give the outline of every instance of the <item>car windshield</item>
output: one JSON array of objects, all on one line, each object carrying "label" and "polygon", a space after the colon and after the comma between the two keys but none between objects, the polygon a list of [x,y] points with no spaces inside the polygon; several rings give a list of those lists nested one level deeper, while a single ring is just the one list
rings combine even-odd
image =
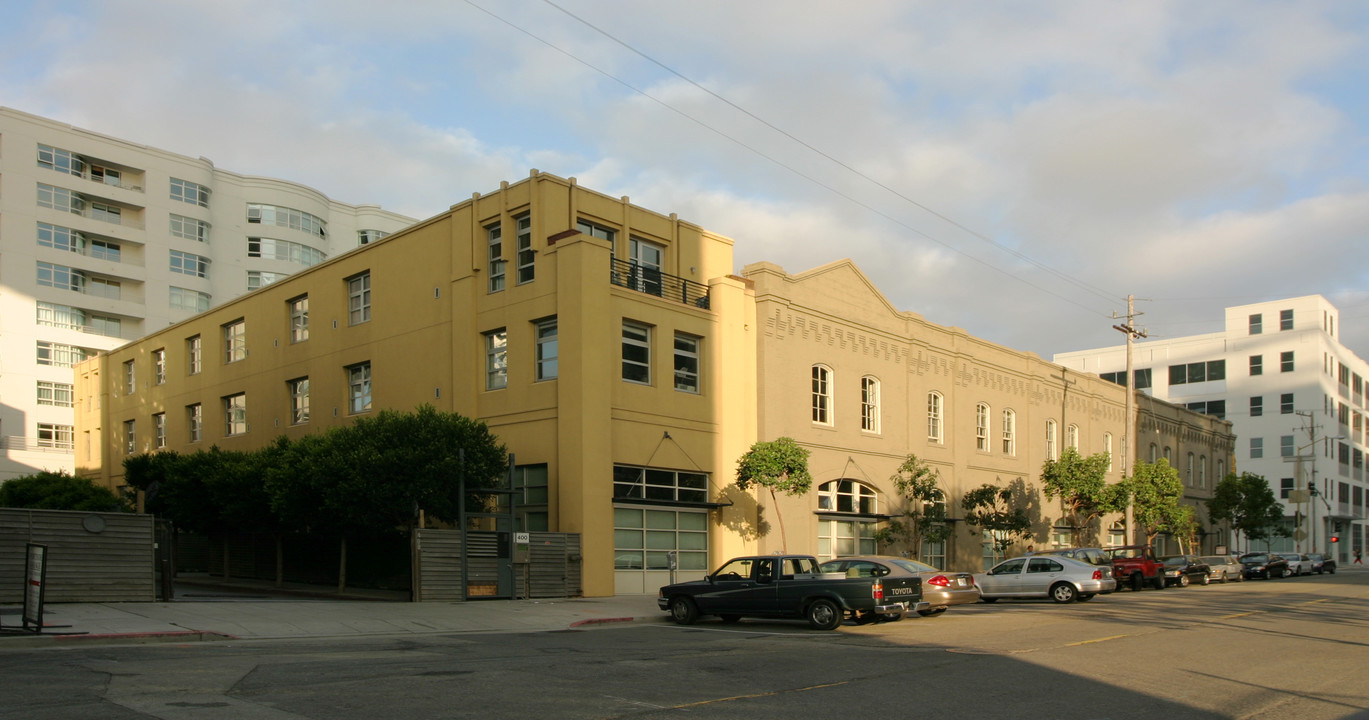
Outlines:
[{"label": "car windshield", "polygon": [[929,572],[940,572],[940,570],[930,565],[918,561],[907,559],[898,559],[889,561],[892,564],[912,573]]},{"label": "car windshield", "polygon": [[1187,563],[1187,559],[1182,556],[1178,556],[1174,557],[1170,557],[1162,559],[1165,566],[1174,567],[1182,566]]},{"label": "car windshield", "polygon": [[1268,558],[1268,556],[1264,554],[1250,554],[1244,556],[1241,558],[1243,562],[1265,562]]}]

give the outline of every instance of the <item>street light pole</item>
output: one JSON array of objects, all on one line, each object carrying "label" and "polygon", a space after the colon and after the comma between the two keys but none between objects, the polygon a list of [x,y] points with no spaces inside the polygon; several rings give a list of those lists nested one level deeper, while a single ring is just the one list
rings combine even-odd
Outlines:
[{"label": "street light pole", "polygon": [[[1134,295],[1128,295],[1126,321],[1124,325],[1112,326],[1126,335],[1126,345],[1125,372],[1123,385],[1126,390],[1125,399],[1126,426],[1122,446],[1122,477],[1127,477],[1130,468],[1136,457],[1136,416],[1134,402],[1134,395],[1137,390],[1133,366],[1133,345],[1136,338],[1143,338],[1147,336],[1145,330],[1138,330],[1132,323],[1137,314],[1134,309]],[[1135,543],[1134,528],[1134,506],[1129,498],[1125,509],[1124,524],[1127,544]],[[1119,318],[1114,312],[1113,319]]]},{"label": "street light pole", "polygon": [[1312,552],[1318,551],[1317,535],[1318,523],[1315,517],[1316,511],[1316,506],[1314,498],[1320,495],[1327,511],[1321,522],[1326,523],[1330,516],[1330,505],[1324,494],[1318,491],[1316,484],[1316,464],[1317,454],[1314,446],[1319,442],[1326,441],[1334,441],[1345,439],[1345,435],[1330,436],[1318,438],[1316,433],[1319,426],[1316,422],[1312,411],[1295,411],[1296,415],[1307,418],[1308,422],[1306,429],[1308,433],[1309,441],[1306,445],[1299,446],[1296,450],[1292,460],[1298,463],[1297,469],[1301,469],[1301,463],[1304,457],[1301,452],[1305,449],[1312,449],[1311,455],[1310,478],[1307,483],[1307,491],[1309,495],[1309,515],[1308,519],[1311,531],[1311,542],[1309,547]]}]

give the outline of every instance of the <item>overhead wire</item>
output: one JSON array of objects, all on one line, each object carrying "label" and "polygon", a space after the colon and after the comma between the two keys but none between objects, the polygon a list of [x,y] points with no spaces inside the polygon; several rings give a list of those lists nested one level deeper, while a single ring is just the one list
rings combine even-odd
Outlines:
[{"label": "overhead wire", "polygon": [[[528,30],[471,0],[463,0],[466,4],[498,21],[576,62],[610,79],[628,89],[712,133],[805,180],[867,211],[920,236],[988,269],[1006,276],[1022,284],[1087,311],[1104,317],[1108,317],[1093,307],[1081,303],[974,256],[947,242],[886,213],[871,205],[780,160],[652,95],[621,78],[577,56],[571,52]],[[1088,287],[1080,282],[999,244],[932,211],[927,211],[1004,250],[1100,296],[1111,302],[1119,299],[1100,290]],[[620,44],[621,42],[590,24],[584,24]],[[818,153],[849,169],[849,166],[814,149]],[[811,147],[791,135],[784,134],[807,147]],[[883,187],[883,185],[853,170],[866,179]],[[567,12],[553,3],[547,2],[563,12]],[[579,17],[566,13],[582,23]],[[770,127],[775,126],[756,118]],[[905,198],[919,207],[915,201]],[[648,57],[633,49],[640,55]]]}]

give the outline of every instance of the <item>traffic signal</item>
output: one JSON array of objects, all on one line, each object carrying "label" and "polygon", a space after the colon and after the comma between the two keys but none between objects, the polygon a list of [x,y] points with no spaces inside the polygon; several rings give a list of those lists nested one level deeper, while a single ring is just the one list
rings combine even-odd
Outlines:
[{"label": "traffic signal", "polygon": [[1333,534],[1330,538],[1330,542],[1333,543],[1338,543],[1339,541],[1339,536],[1335,534]]}]

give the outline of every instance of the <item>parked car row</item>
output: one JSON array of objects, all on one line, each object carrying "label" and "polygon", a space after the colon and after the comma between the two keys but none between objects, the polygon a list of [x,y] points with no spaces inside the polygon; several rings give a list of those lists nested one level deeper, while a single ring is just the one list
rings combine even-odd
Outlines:
[{"label": "parked car row", "polygon": [[1245,569],[1245,578],[1284,578],[1292,576],[1328,573],[1334,574],[1336,570],[1335,560],[1322,554],[1280,553],[1250,553],[1240,557]]}]

